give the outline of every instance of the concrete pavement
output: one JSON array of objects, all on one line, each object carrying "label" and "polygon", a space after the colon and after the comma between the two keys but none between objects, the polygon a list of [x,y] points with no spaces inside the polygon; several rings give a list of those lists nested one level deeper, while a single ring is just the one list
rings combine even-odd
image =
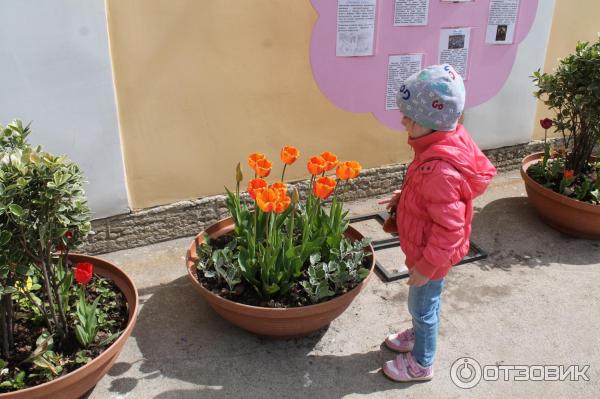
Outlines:
[{"label": "concrete pavement", "polygon": [[[407,287],[404,280],[384,284],[376,275],[347,311],[326,329],[302,339],[272,340],[254,336],[222,321],[194,291],[185,273],[184,255],[191,238],[181,239],[150,246],[102,255],[120,266],[132,276],[140,291],[142,305],[136,327],[115,366],[86,397],[90,399],[120,398],[139,399],[244,398],[521,398],[596,398],[600,396],[600,243],[567,237],[549,228],[539,220],[528,204],[520,177],[516,171],[498,175],[489,191],[476,201],[476,213],[472,238],[490,256],[485,260],[456,267],[449,274],[443,296],[442,315],[434,380],[428,383],[400,384],[389,381],[380,372],[381,364],[395,355],[380,345],[387,334],[407,327],[410,320],[406,307]],[[505,381],[482,381],[472,389],[462,389],[453,384],[449,372],[454,361],[467,355],[483,365],[589,365],[589,381]],[[353,215],[381,210],[377,198],[347,204]],[[398,262],[400,254],[392,251],[382,256],[382,260]],[[364,231],[380,234],[373,226],[364,225]]]}]

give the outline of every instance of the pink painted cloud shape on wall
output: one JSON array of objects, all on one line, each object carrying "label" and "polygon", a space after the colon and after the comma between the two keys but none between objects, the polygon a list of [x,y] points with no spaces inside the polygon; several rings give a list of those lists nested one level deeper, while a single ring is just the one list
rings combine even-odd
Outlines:
[{"label": "pink painted cloud shape on wall", "polygon": [[482,104],[498,93],[508,78],[516,57],[518,44],[525,38],[533,24],[539,0],[521,0],[517,20],[513,45],[498,45],[486,44],[485,40],[490,0],[478,0],[462,3],[454,3],[430,0],[428,26],[393,27],[394,0],[378,0],[375,32],[374,55],[361,57],[336,57],[337,0],[312,0],[312,4],[319,15],[312,32],[310,58],[314,78],[323,94],[338,107],[350,112],[371,112],[380,122],[392,129],[401,130],[399,110],[386,110],[387,69],[389,56],[414,53],[423,53],[422,67],[438,63],[440,32],[442,28],[471,27],[468,73],[465,83],[467,93],[466,108]]}]

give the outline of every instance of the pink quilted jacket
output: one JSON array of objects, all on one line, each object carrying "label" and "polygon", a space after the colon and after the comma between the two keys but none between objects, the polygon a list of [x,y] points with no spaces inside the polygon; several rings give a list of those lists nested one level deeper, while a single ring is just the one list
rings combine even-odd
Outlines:
[{"label": "pink quilted jacket", "polygon": [[415,158],[408,169],[397,209],[397,223],[400,242],[406,257],[407,268],[415,268],[419,273],[432,279],[442,279],[454,264],[458,263],[468,252],[473,212],[472,200],[483,193],[496,173],[496,169],[472,140],[465,128],[459,124],[456,130],[451,132],[437,132],[415,139],[407,140],[415,152]]}]

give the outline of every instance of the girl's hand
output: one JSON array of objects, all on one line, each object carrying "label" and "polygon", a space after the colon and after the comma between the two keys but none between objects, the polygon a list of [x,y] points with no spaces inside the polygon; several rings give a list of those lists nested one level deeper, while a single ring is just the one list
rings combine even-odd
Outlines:
[{"label": "girl's hand", "polygon": [[407,285],[417,288],[422,286],[426,284],[429,280],[429,278],[420,274],[418,271],[411,269],[410,270],[409,274],[410,276],[407,282]]},{"label": "girl's hand", "polygon": [[396,207],[397,204],[399,200],[401,192],[401,190],[395,190],[391,198],[385,199],[377,203],[380,204],[387,204],[385,209],[389,210]]}]

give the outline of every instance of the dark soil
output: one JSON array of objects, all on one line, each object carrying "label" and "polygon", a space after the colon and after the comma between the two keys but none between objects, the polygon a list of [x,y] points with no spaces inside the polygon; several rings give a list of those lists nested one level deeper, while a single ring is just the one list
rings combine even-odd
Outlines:
[{"label": "dark soil", "polygon": [[[232,292],[225,281],[220,282],[215,279],[208,279],[196,270],[196,278],[206,289],[219,296],[229,300],[247,305],[253,306],[273,308],[289,308],[306,306],[314,304],[310,300],[306,292],[299,282],[295,284],[287,294],[274,299],[266,300],[255,290],[253,286],[245,282],[236,285]],[[210,240],[210,244],[215,248],[222,249],[234,238],[231,234],[226,234]],[[346,293],[357,286],[360,282],[352,282],[345,291],[323,300],[325,302],[340,296]],[[370,258],[366,257],[363,263],[363,267],[369,268]],[[305,264],[304,270],[308,269],[308,264]],[[309,279],[306,275],[301,280]]]},{"label": "dark soil", "polygon": [[[13,380],[22,370],[26,373],[24,388],[32,387],[49,381],[48,376],[30,362],[24,362],[36,348],[36,340],[47,328],[42,320],[34,320],[26,318],[24,313],[17,305],[15,315],[13,356],[8,359],[2,359],[7,363],[5,367],[9,371],[0,375],[0,382]],[[97,296],[110,291],[115,293],[114,297],[100,299],[97,309],[102,309],[107,318],[100,329],[95,342],[99,343],[116,332],[124,330],[128,321],[128,306],[124,295],[112,281],[95,275],[91,283],[87,286],[86,297],[88,301],[93,302]],[[59,375],[55,375],[50,378],[57,378],[81,367],[87,363],[76,363],[76,354],[82,350],[73,330],[76,318],[73,295],[70,302],[72,306],[67,317],[70,329],[64,342],[58,342],[54,336],[53,352],[60,355],[63,363],[63,371]],[[93,345],[81,353],[91,360],[99,355],[111,345],[101,347]],[[0,393],[14,391],[12,387],[0,387]]]}]

